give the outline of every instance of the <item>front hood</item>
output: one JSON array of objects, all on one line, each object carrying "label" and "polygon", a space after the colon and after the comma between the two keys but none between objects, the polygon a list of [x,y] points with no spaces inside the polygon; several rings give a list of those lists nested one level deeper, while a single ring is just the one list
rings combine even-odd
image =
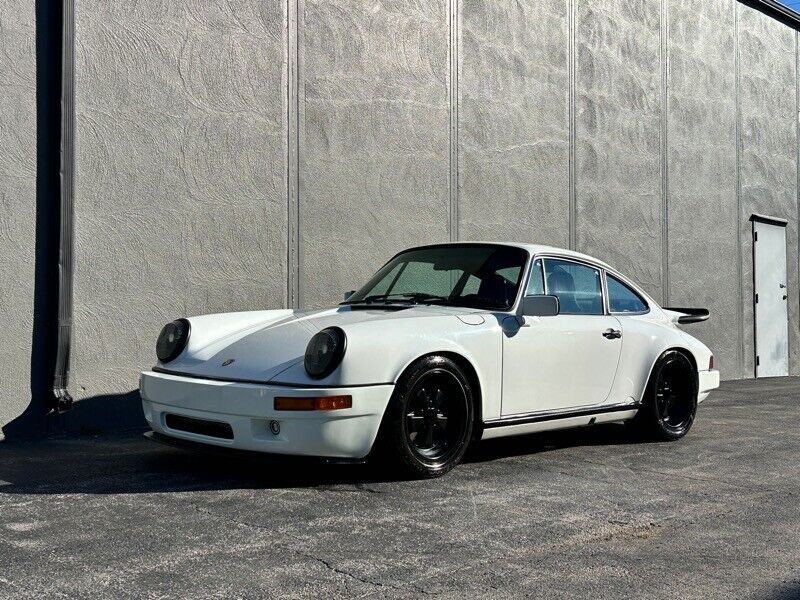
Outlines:
[{"label": "front hood", "polygon": [[[264,311],[260,313],[243,313],[225,314],[190,318],[192,329],[189,344],[182,355],[168,364],[159,363],[158,367],[173,372],[209,378],[239,381],[269,382],[284,371],[302,362],[307,345],[313,335],[326,327],[337,326],[347,331],[348,325],[373,321],[378,328],[381,322],[403,319],[420,319],[450,315],[466,323],[474,313],[483,312],[475,309],[418,305],[397,310],[374,308],[352,308],[347,306],[315,311]],[[253,315],[248,323],[241,315]],[[213,335],[205,335],[204,331],[214,331]]]}]

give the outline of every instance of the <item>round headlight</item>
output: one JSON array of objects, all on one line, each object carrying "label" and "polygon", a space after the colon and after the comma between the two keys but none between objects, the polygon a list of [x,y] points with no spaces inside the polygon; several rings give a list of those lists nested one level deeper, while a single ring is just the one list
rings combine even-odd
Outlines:
[{"label": "round headlight", "polygon": [[346,337],[344,331],[337,327],[330,327],[323,330],[313,336],[306,349],[304,363],[306,371],[312,378],[321,379],[332,373],[340,364],[344,356],[346,344]]},{"label": "round headlight", "polygon": [[159,360],[164,363],[172,361],[179,356],[186,346],[190,333],[190,324],[188,320],[184,319],[178,319],[164,326],[158,338],[156,346],[156,353]]}]

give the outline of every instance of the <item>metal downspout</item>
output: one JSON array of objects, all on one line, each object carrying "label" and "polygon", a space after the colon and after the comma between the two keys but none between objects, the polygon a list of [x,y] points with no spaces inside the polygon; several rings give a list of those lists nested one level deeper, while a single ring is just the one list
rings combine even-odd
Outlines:
[{"label": "metal downspout", "polygon": [[73,400],[68,391],[73,309],[74,189],[74,0],[63,0],[62,37],[61,129],[60,148],[60,230],[58,276],[59,280],[57,352],[53,388],[55,402],[54,409],[61,412],[71,409]]}]

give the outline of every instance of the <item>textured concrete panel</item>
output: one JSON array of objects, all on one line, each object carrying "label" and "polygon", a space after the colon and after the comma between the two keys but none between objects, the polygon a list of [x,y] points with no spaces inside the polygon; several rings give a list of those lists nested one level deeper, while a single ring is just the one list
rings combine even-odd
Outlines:
[{"label": "textured concrete panel", "polygon": [[576,39],[577,53],[576,93],[577,193],[576,235],[577,249],[605,260],[635,280],[657,299],[662,296],[661,270],[662,250],[661,235],[662,193],[660,140],[662,105],[660,57],[661,51],[660,33],[661,15],[660,2],[653,0],[609,0],[601,2],[578,3]]},{"label": "textured concrete panel", "polygon": [[719,0],[688,4],[680,0],[669,0],[667,6],[669,19],[668,136],[668,209],[669,305],[707,307],[713,316],[707,322],[691,326],[688,330],[712,348],[723,377],[730,378],[741,376],[739,344],[739,279],[737,262],[739,218],[737,204],[736,152],[735,45],[734,0]]},{"label": "textured concrete panel", "polygon": [[304,112],[300,145],[300,303],[305,307],[341,301],[341,292],[361,285],[389,256],[409,245],[447,241],[449,201],[448,23],[446,1],[387,0],[365,3],[354,0],[306,0],[303,20],[301,100]]},{"label": "textured concrete panel", "polygon": [[76,4],[76,232],[75,307],[72,394],[78,397],[124,392],[137,386],[137,372],[154,362],[154,341],[163,323],[180,315],[284,306],[286,299],[286,136],[284,3],[274,0],[264,2],[191,0],[112,3],[91,0]]},{"label": "textured concrete panel", "polygon": [[754,376],[753,256],[751,223],[747,220],[754,213],[788,219],[787,237],[788,269],[790,373],[800,373],[800,343],[798,311],[797,180],[797,124],[796,87],[797,83],[796,38],[793,30],[755,10],[739,5],[739,16],[741,171],[741,213],[740,218],[744,291],[743,295],[745,347],[743,376]]},{"label": "textured concrete panel", "polygon": [[[448,240],[450,153],[449,1],[267,0],[145,0],[117,3],[88,0],[76,3],[76,265],[72,392],[78,399],[135,389],[137,372],[152,363],[154,338],[164,321],[180,315],[285,305],[287,301],[288,174],[298,175],[287,163],[289,122],[286,7],[299,5],[299,299],[306,306],[336,302],[343,290],[357,286],[394,252],[408,245]],[[663,28],[660,0],[575,1],[576,232],[578,249],[607,260],[662,298],[662,159],[667,159],[670,304],[708,305],[713,320],[692,329],[716,351],[725,377],[753,375],[752,248],[749,214],[762,213],[788,219],[791,370],[800,374],[800,305],[797,251],[797,59],[795,31],[733,0],[694,3],[667,0],[668,28]],[[461,0],[458,85],[459,237],[518,240],[569,244],[569,0]],[[18,415],[29,401],[35,255],[36,131],[35,32],[33,4],[0,0],[0,299],[5,344],[0,351],[0,425]],[[661,31],[669,32],[667,94],[662,94]],[[667,115],[667,157],[661,154],[663,115]],[[735,214],[737,163],[741,211]]]},{"label": "textured concrete panel", "polygon": [[36,84],[34,3],[14,0],[1,0],[0,5],[0,258],[0,329],[3,335],[0,350],[0,427],[19,415],[30,402],[30,369],[33,316],[36,192]]},{"label": "textured concrete panel", "polygon": [[460,177],[459,232],[462,239],[500,239],[567,246],[569,242],[569,125],[568,1],[562,0],[531,1],[463,0],[463,19],[460,92],[459,173]]}]

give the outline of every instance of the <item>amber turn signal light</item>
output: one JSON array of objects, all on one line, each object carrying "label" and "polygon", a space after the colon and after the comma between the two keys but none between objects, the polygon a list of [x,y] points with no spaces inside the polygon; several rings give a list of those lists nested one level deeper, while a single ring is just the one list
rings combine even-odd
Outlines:
[{"label": "amber turn signal light", "polygon": [[309,397],[275,397],[274,402],[274,409],[281,411],[321,411],[345,409],[352,407],[352,396],[348,395],[341,395],[339,396]]}]

